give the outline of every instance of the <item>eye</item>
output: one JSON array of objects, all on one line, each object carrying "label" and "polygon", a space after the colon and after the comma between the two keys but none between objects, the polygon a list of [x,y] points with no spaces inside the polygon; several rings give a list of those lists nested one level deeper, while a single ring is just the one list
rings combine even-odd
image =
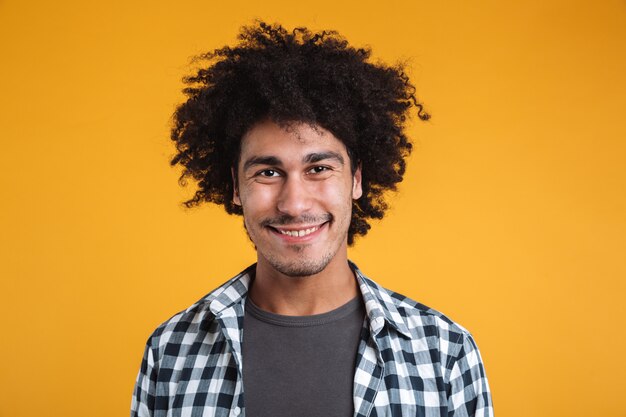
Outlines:
[{"label": "eye", "polygon": [[279,176],[279,175],[278,171],[270,169],[264,169],[266,170],[259,171],[257,174],[257,175],[268,178],[275,177]]},{"label": "eye", "polygon": [[315,174],[324,172],[329,170],[331,168],[324,166],[315,166],[309,170],[309,173]]}]

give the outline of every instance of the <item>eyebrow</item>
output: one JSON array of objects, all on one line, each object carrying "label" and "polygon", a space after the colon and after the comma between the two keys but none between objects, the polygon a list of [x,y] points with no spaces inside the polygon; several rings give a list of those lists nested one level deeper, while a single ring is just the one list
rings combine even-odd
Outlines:
[{"label": "eyebrow", "polygon": [[[331,159],[335,160],[343,166],[345,162],[343,157],[338,153],[330,151],[325,152],[319,152],[307,154],[303,159],[303,163],[314,163]],[[247,159],[243,166],[243,170],[245,171],[254,166],[259,165],[279,166],[283,165],[282,161],[276,156],[258,156]]]},{"label": "eyebrow", "polygon": [[258,157],[253,157],[247,160],[246,161],[243,166],[243,170],[246,171],[251,167],[257,165],[269,165],[278,166],[283,164],[280,159],[274,156],[256,156]]},{"label": "eyebrow", "polygon": [[319,162],[324,160],[333,159],[340,163],[343,167],[344,163],[344,158],[338,153],[330,151],[325,152],[313,153],[306,155],[303,159],[303,163],[314,163]]}]

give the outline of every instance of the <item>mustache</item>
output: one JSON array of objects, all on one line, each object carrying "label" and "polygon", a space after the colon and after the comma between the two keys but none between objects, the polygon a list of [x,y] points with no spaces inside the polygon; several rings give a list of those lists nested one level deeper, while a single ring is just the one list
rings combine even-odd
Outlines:
[{"label": "mustache", "polygon": [[295,217],[287,215],[282,215],[274,217],[264,219],[259,223],[263,227],[277,225],[304,224],[319,224],[331,221],[334,217],[329,213],[321,215],[303,215]]}]

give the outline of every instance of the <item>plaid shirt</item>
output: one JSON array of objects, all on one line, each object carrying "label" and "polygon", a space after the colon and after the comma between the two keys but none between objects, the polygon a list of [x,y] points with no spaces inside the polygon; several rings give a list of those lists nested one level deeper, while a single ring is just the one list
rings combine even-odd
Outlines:
[{"label": "plaid shirt", "polygon": [[[491,397],[480,354],[472,337],[465,329],[438,312],[398,294],[385,289],[366,277],[352,263],[365,304],[366,315],[357,357],[353,395],[355,417],[410,416],[434,417],[493,416]],[[157,328],[148,340],[132,399],[131,417],[231,416],[241,417],[245,415],[242,373],[242,341],[245,298],[255,269],[253,265],[212,292],[184,311],[177,314]]]}]

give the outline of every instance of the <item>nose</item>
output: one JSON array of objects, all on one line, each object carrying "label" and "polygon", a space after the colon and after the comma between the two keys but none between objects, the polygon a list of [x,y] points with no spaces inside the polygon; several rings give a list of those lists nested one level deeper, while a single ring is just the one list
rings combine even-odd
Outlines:
[{"label": "nose", "polygon": [[312,207],[312,199],[313,195],[311,191],[303,180],[297,177],[287,177],[287,179],[283,182],[277,202],[277,210],[283,214],[293,217],[297,217],[304,213],[308,212]]}]

